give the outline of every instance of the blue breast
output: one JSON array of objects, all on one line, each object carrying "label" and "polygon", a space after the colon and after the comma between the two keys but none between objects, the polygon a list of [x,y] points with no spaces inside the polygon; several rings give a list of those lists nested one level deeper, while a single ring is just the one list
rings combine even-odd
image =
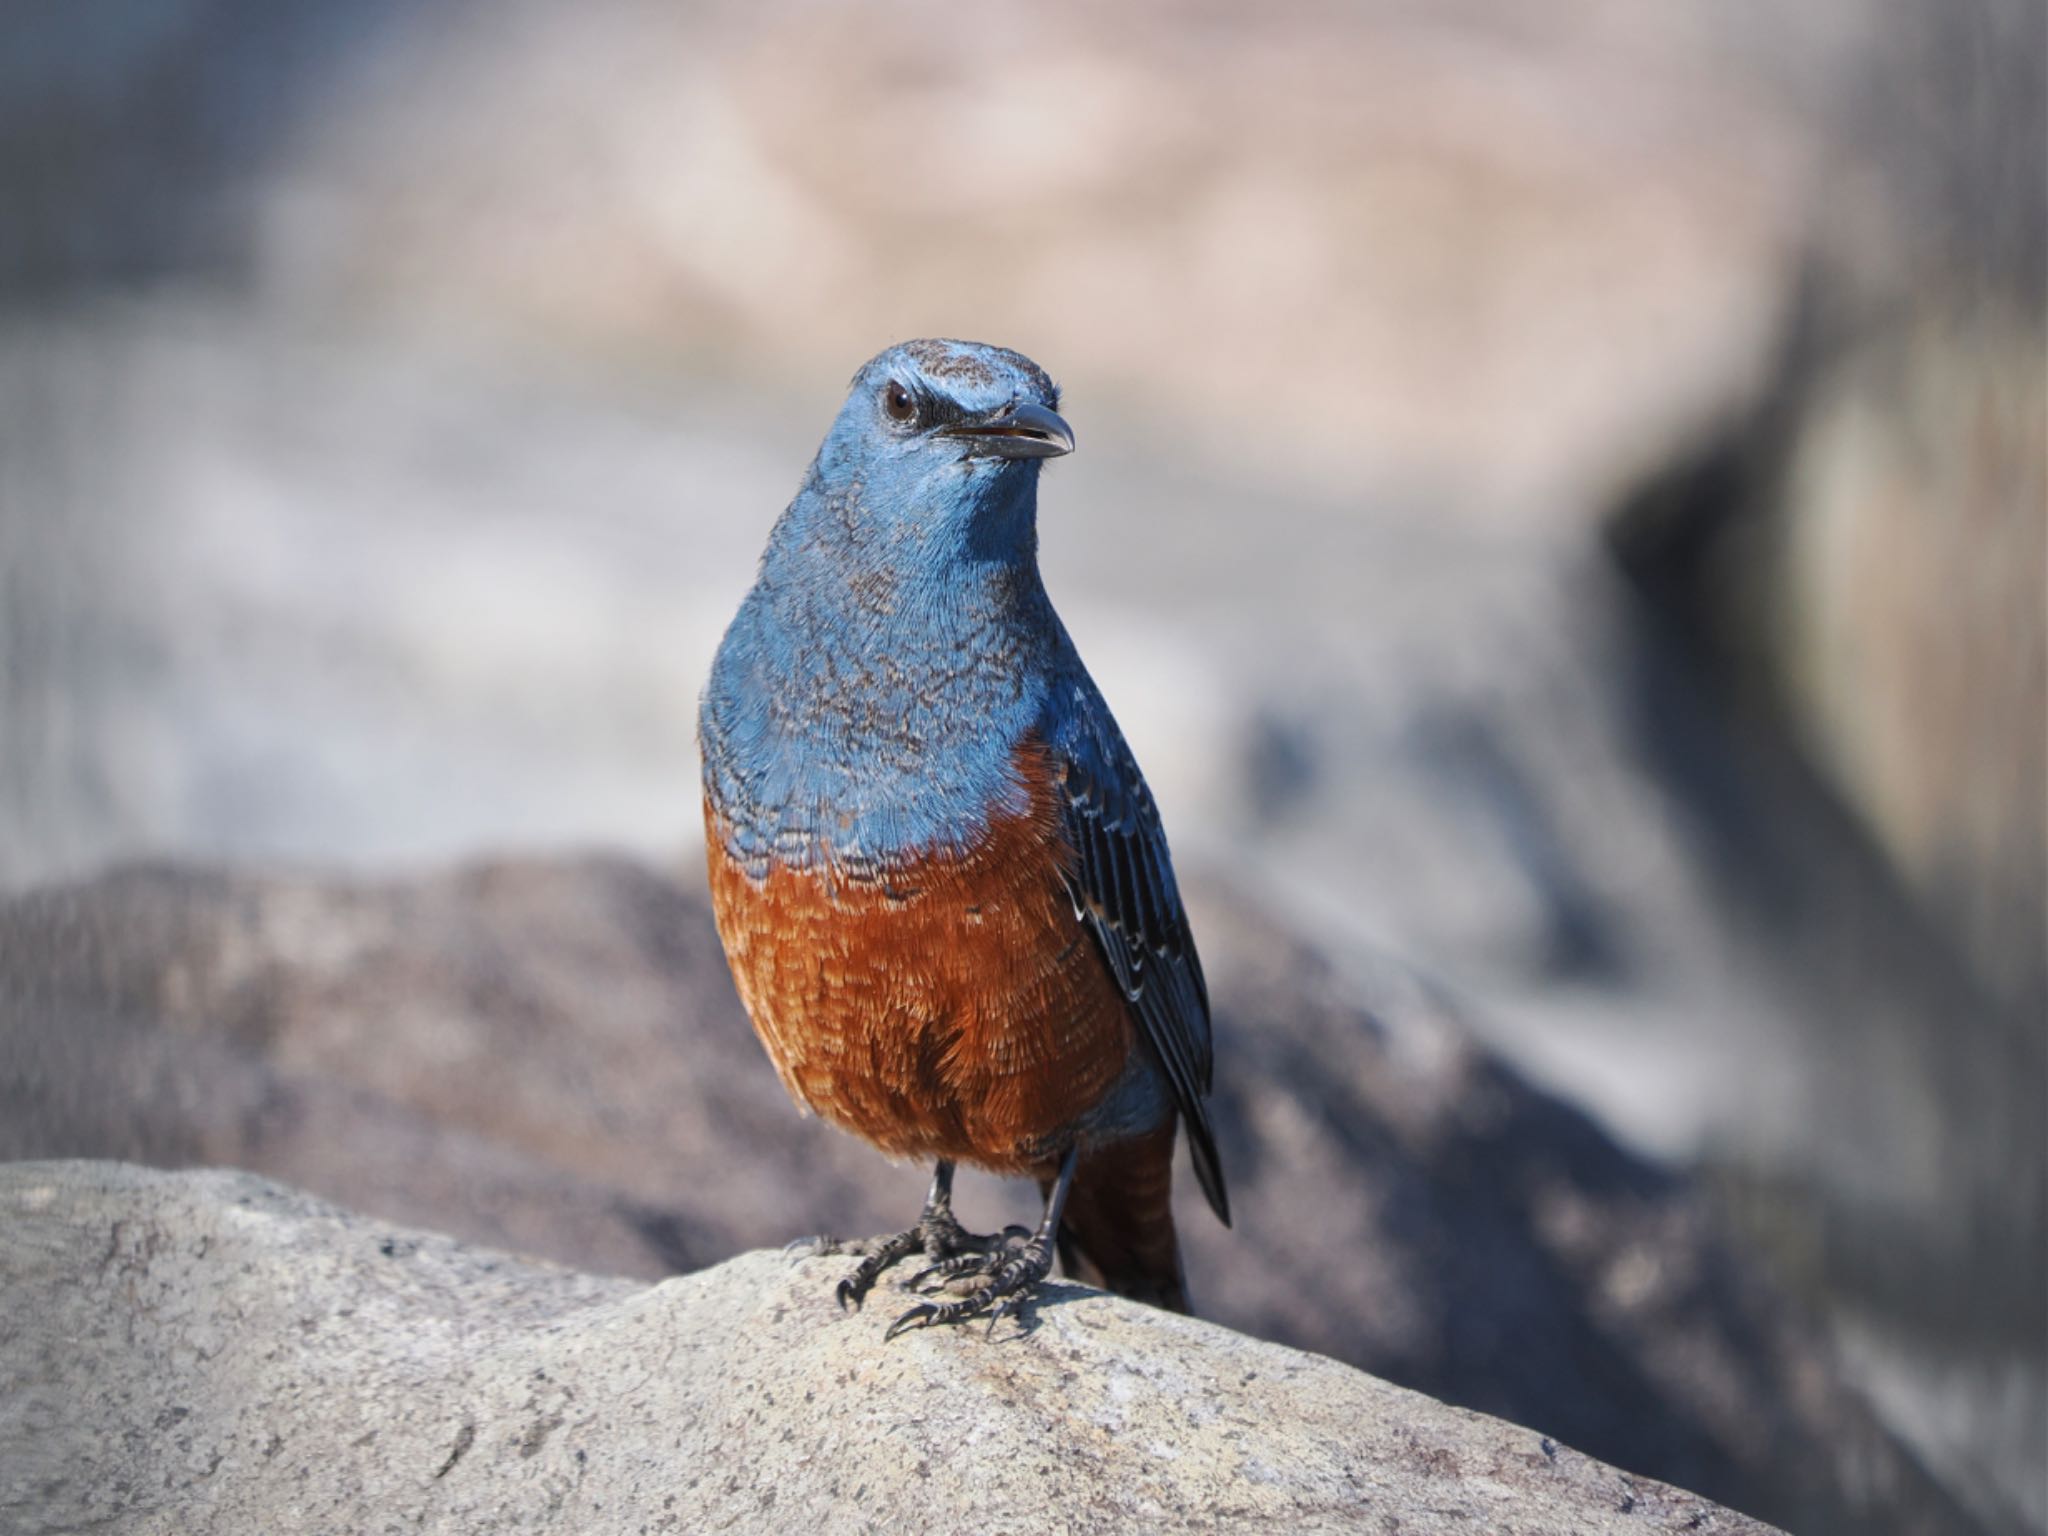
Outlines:
[{"label": "blue breast", "polygon": [[889,570],[855,566],[780,528],[753,587],[719,648],[699,714],[706,787],[730,854],[758,877],[772,860],[800,869],[826,863],[856,872],[884,869],[926,854],[974,849],[997,814],[1022,814],[1031,800],[1014,767],[1016,748],[1047,716],[1056,657],[1066,647],[1034,562],[964,558]]}]

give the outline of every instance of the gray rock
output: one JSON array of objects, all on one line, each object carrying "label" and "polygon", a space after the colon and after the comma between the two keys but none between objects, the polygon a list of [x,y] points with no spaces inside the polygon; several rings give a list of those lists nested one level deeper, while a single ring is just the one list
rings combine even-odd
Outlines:
[{"label": "gray rock", "polygon": [[1762,1532],[1770,1528],[1579,1455],[1529,1430],[1441,1404],[1332,1362],[1061,1283],[1013,1329],[917,1334],[883,1345],[890,1296],[847,1318],[828,1299],[828,1260],[802,1264],[763,1252],[653,1285],[577,1274],[369,1220],[244,1173],[163,1174],[111,1163],[18,1163],[1,1170],[0,1523],[22,1535],[85,1527],[131,1533],[564,1529],[590,1534],[731,1529],[1215,1530]]},{"label": "gray rock", "polygon": [[[741,1014],[701,895],[623,859],[502,859],[409,879],[369,881],[171,866],[131,869],[0,904],[0,1158],[82,1157],[250,1169],[380,1217],[593,1270],[655,1280],[809,1232],[862,1233],[903,1224],[926,1177],[793,1110]],[[1198,880],[1189,886],[1218,1012],[1217,1125],[1238,1214],[1231,1232],[1183,1198],[1182,1226],[1196,1307],[1208,1319],[1539,1430],[1592,1455],[1813,1536],[1939,1536],[1973,1530],[1845,1385],[1827,1342],[1718,1235],[1687,1185],[1641,1162],[1481,1048],[1454,998],[1386,957],[1365,957],[1341,974],[1241,899]],[[983,1230],[1035,1213],[1036,1200],[966,1176],[962,1215]]]}]

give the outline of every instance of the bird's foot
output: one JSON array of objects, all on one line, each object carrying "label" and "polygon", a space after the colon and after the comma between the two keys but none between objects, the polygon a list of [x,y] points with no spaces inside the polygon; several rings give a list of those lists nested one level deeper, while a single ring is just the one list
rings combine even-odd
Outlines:
[{"label": "bird's foot", "polygon": [[835,1294],[842,1309],[857,1309],[884,1272],[911,1254],[923,1254],[944,1263],[963,1257],[979,1264],[1012,1248],[1023,1233],[1018,1227],[988,1237],[964,1230],[948,1208],[927,1209],[916,1226],[897,1233],[866,1239],[840,1241],[829,1237],[812,1240],[812,1254],[860,1256],[860,1265],[837,1285]]},{"label": "bird's foot", "polygon": [[974,1239],[971,1245],[949,1254],[936,1256],[936,1261],[902,1281],[903,1288],[928,1294],[949,1290],[964,1294],[976,1288],[971,1282],[996,1275],[1008,1261],[1024,1252],[1033,1235],[1029,1229],[1014,1225],[991,1237]]},{"label": "bird's foot", "polygon": [[1049,1235],[1041,1233],[999,1255],[963,1255],[934,1264],[911,1282],[934,1276],[944,1283],[974,1273],[986,1274],[986,1281],[966,1296],[954,1301],[924,1303],[905,1312],[892,1323],[884,1338],[893,1339],[900,1331],[964,1322],[986,1314],[990,1333],[1001,1318],[1027,1299],[1050,1274],[1054,1247]]}]

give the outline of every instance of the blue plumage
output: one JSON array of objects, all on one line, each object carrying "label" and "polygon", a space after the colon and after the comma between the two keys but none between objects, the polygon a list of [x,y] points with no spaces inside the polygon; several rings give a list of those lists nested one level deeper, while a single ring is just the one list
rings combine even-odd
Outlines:
[{"label": "blue plumage", "polygon": [[[714,866],[758,883],[815,875],[834,923],[877,923],[873,899],[831,896],[844,880],[881,890],[883,903],[916,901],[920,869],[962,867],[998,846],[1039,849],[1009,866],[1059,908],[1017,993],[970,1004],[1064,1028],[1043,1010],[1046,981],[1083,965],[1103,1005],[1102,1039],[1124,1063],[1033,1140],[1060,1168],[1026,1269],[989,1258],[990,1285],[977,1301],[919,1311],[947,1321],[1034,1284],[1071,1189],[1076,1203],[1065,1233],[1116,1288],[1172,1306],[1186,1305],[1166,1193],[1175,1121],[1185,1124],[1198,1180],[1219,1218],[1230,1216],[1205,1102],[1214,1072],[1207,992],[1154,803],[1130,750],[1053,609],[1037,568],[1036,492],[1041,460],[1073,449],[1052,380],[1021,354],[973,343],[921,340],[887,350],[863,367],[799,490],[773,530],[756,581],[721,644],[701,704],[700,733]],[[945,1150],[921,1227],[883,1242],[852,1286],[856,1297],[896,1255],[965,1243],[945,1206],[955,1150]],[[940,1064],[966,1035],[911,1011],[889,1058],[916,1077],[902,1051],[933,1049]],[[976,1118],[987,1108],[947,1099],[948,1089],[903,1086],[905,1113]],[[736,940],[753,955],[739,910],[753,900],[728,883]],[[1099,958],[1076,953],[1063,916],[1068,906]],[[997,836],[1035,816],[1046,833],[1037,842]],[[954,921],[975,926],[999,914],[968,903]],[[1029,1042],[999,1048],[1030,1060]],[[800,1013],[773,1028],[802,1029]]]},{"label": "blue plumage", "polygon": [[[971,846],[995,812],[1022,811],[1026,788],[1014,782],[1011,748],[1056,705],[1048,693],[1065,642],[1037,571],[1035,518],[1037,462],[975,452],[974,440],[940,436],[945,424],[1020,404],[1055,411],[1058,391],[1038,367],[1011,351],[954,343],[909,343],[866,364],[795,497],[772,531],[757,581],[721,644],[703,700],[701,723],[708,791],[732,829],[733,850],[758,874],[771,856],[803,868],[826,857],[853,868],[899,862],[915,854]],[[887,387],[892,381],[915,393],[916,424],[902,427],[888,416]]]}]

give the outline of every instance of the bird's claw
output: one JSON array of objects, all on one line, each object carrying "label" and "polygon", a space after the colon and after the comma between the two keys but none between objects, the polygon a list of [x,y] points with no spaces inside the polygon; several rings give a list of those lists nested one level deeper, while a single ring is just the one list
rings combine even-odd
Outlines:
[{"label": "bird's claw", "polygon": [[973,1271],[960,1260],[973,1258],[986,1267],[987,1281],[965,1298],[939,1303],[926,1302],[902,1314],[889,1328],[884,1339],[893,1339],[899,1332],[962,1322],[987,1314],[989,1334],[1000,1320],[1014,1311],[1051,1272],[1052,1245],[1035,1237],[999,1261],[994,1255],[963,1255],[930,1267],[925,1273],[944,1272],[950,1277]]},{"label": "bird's claw", "polygon": [[907,1310],[893,1322],[885,1332],[885,1342],[892,1340],[901,1332],[914,1328],[921,1328],[929,1325],[945,1309],[930,1303],[924,1303]]},{"label": "bird's claw", "polygon": [[915,1291],[923,1290],[929,1284],[936,1288],[968,1275],[990,1271],[996,1262],[995,1257],[987,1253],[965,1253],[946,1258],[924,1268],[904,1282],[906,1288]]},{"label": "bird's claw", "polygon": [[912,1289],[937,1272],[950,1279],[977,1273],[994,1273],[1008,1257],[1019,1251],[1030,1234],[1023,1228],[1013,1225],[990,1237],[967,1233],[946,1207],[926,1210],[917,1226],[902,1232],[867,1239],[843,1240],[823,1236],[799,1239],[786,1247],[784,1253],[796,1257],[841,1255],[860,1256],[861,1263],[835,1287],[835,1297],[842,1311],[858,1311],[884,1271],[912,1253],[923,1253],[938,1261],[908,1282]]},{"label": "bird's claw", "polygon": [[905,1288],[915,1291],[930,1285],[938,1289],[966,1277],[979,1274],[994,1275],[1008,1261],[1022,1252],[1032,1238],[1031,1230],[1014,1224],[989,1237],[968,1237],[957,1250],[943,1256],[905,1281]]}]

